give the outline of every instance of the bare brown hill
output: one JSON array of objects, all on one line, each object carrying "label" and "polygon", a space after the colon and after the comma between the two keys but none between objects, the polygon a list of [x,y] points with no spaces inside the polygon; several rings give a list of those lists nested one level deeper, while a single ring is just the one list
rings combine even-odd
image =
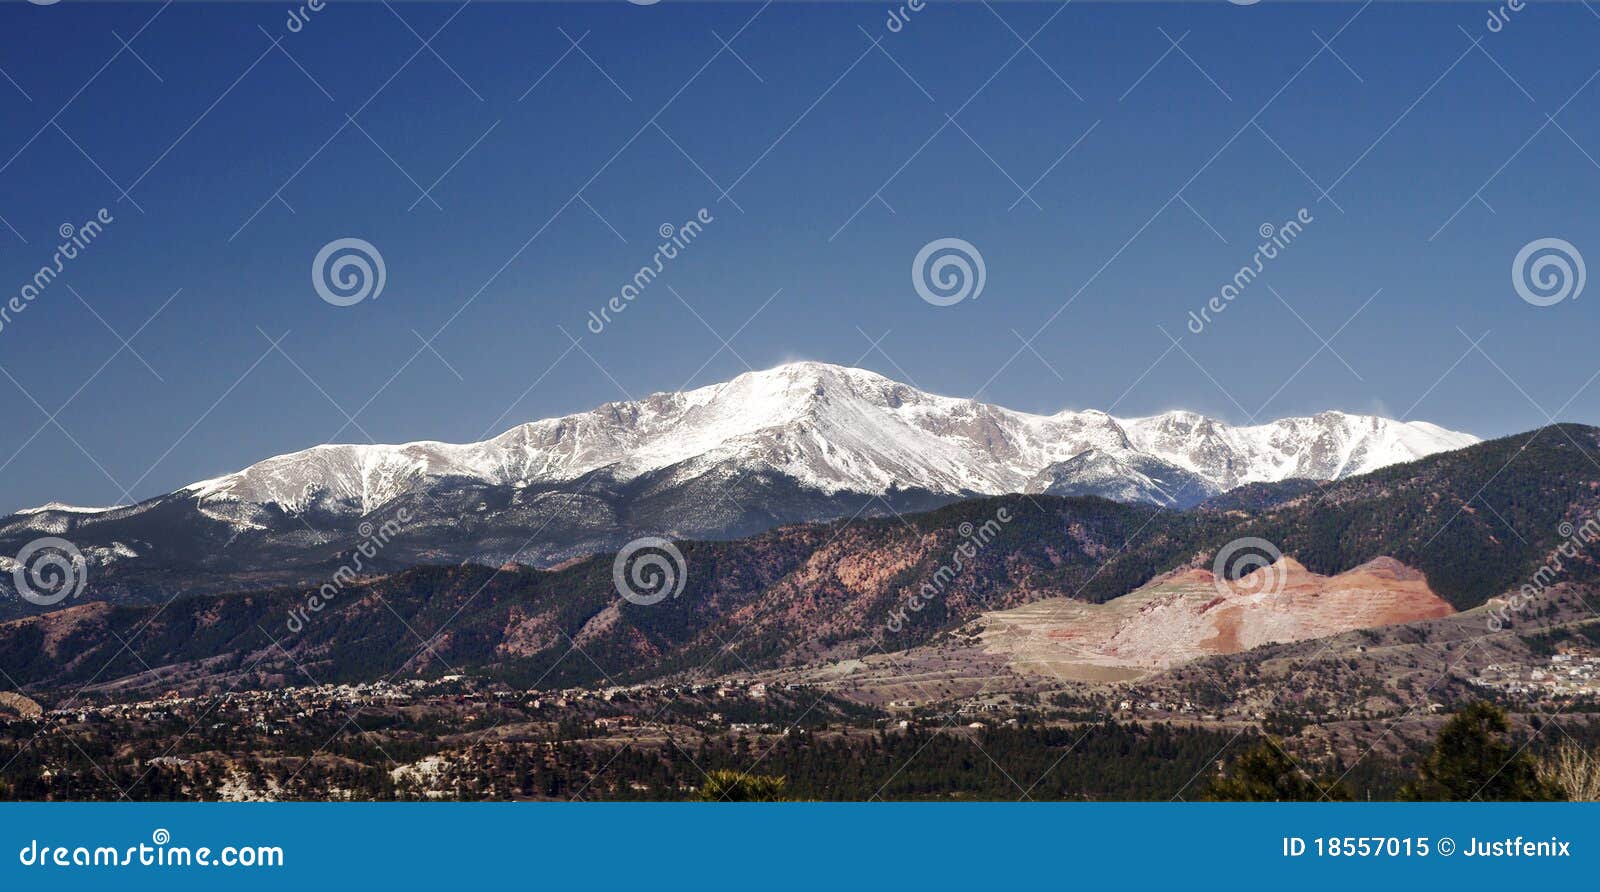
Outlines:
[{"label": "bare brown hill", "polygon": [[1384,556],[1335,576],[1320,576],[1288,557],[1231,582],[1217,580],[1209,570],[1193,569],[1165,576],[1134,592],[1099,605],[1055,597],[979,617],[962,631],[976,635],[984,651],[1012,659],[1020,669],[1068,680],[1093,681],[1136,677],[1202,657],[1235,653],[1263,645],[1319,638],[1352,630],[1443,617],[1456,611],[1429,588],[1422,574]]}]

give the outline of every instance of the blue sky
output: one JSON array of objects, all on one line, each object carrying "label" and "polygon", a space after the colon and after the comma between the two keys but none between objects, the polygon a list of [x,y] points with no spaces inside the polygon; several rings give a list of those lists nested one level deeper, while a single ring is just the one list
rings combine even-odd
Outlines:
[{"label": "blue sky", "polygon": [[[0,287],[10,299],[53,257],[59,227],[107,210],[115,222],[0,331],[0,511],[54,499],[96,505],[143,497],[323,441],[471,440],[526,421],[804,358],[868,367],[927,389],[1037,411],[1104,407],[1129,416],[1183,406],[1239,423],[1334,408],[1420,418],[1487,436],[1600,417],[1593,293],[1535,308],[1512,288],[1511,263],[1525,243],[1553,236],[1599,259],[1600,17],[1583,4],[1533,4],[1490,32],[1485,4],[981,4],[932,1],[891,32],[888,4],[384,4],[333,1],[291,32],[288,3],[0,6]],[[987,269],[982,294],[944,308],[920,300],[910,270],[919,248],[947,236],[972,243]],[[310,272],[319,249],[340,237],[370,241],[387,268],[382,294],[344,308],[319,299]],[[1281,225],[1305,208],[1313,222],[1201,335],[1184,325],[1254,254],[1261,224]],[[713,221],[600,335],[584,323],[654,255],[662,223],[680,225],[704,209]]]}]

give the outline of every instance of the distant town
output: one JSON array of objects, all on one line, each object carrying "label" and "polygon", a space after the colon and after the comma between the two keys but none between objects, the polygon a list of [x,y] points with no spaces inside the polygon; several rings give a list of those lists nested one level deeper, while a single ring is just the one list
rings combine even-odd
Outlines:
[{"label": "distant town", "polygon": [[1513,697],[1525,699],[1600,703],[1600,653],[1586,648],[1552,654],[1545,665],[1490,664],[1468,680],[1475,686]]}]

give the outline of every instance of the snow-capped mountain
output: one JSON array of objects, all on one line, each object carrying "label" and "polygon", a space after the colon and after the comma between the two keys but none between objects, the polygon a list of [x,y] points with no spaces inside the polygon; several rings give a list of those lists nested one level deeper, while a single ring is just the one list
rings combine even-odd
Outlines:
[{"label": "snow-capped mountain", "polygon": [[130,598],[151,596],[151,580],[197,590],[306,579],[340,563],[385,520],[403,516],[405,524],[363,563],[368,570],[465,561],[552,565],[576,556],[613,549],[636,537],[733,538],[794,522],[927,509],[965,497],[1010,493],[1085,494],[1185,508],[1241,484],[1305,477],[1327,481],[1475,443],[1477,438],[1427,424],[1332,412],[1239,428],[1183,411],[1123,420],[1091,409],[1038,416],[972,400],[933,395],[868,371],[800,361],[698,389],[603,405],[591,411],[523,424],[491,439],[469,444],[325,445],[282,456],[133,505],[98,510],[51,504],[0,519],[0,555],[42,535],[66,537],[90,555],[116,555],[116,561],[91,560],[93,584]]},{"label": "snow-capped mountain", "polygon": [[588,412],[523,424],[490,440],[470,444],[328,445],[270,459],[236,473],[194,484],[184,489],[203,506],[273,506],[293,514],[318,504],[367,514],[431,480],[454,479],[512,488],[567,483],[599,470],[622,482],[671,468],[676,477],[695,477],[718,465],[783,475],[823,493],[883,494],[894,488],[957,495],[1050,491],[1059,494],[1076,482],[1099,485],[1119,479],[1133,486],[1127,499],[1188,503],[1242,484],[1292,478],[1335,479],[1475,443],[1477,438],[1428,424],[1333,412],[1238,428],[1185,411],[1124,420],[1093,410],[1037,416],[975,401],[929,394],[869,371],[801,361],[682,393],[659,393],[635,402],[607,404]]}]

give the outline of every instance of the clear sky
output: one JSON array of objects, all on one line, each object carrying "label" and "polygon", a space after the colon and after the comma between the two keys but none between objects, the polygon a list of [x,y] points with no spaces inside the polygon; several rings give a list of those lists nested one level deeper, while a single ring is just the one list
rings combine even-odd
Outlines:
[{"label": "clear sky", "polygon": [[[1524,244],[1555,237],[1600,260],[1600,16],[1586,4],[1531,4],[1491,31],[1488,4],[993,4],[932,1],[889,28],[890,4],[394,4],[333,0],[290,28],[291,3],[0,4],[0,300],[15,297],[54,257],[63,223],[80,227],[105,207],[113,222],[0,329],[0,511],[54,499],[93,506],[146,497],[322,441],[473,440],[526,421],[804,358],[867,367],[931,390],[1039,412],[1098,407],[1128,416],[1186,407],[1238,423],[1334,408],[1417,418],[1488,436],[1562,420],[1600,422],[1599,293],[1538,307],[1518,297],[1510,270]],[[920,248],[941,237],[969,241],[985,261],[981,294],[942,308],[918,297],[911,270]],[[344,307],[319,298],[311,270],[320,249],[341,237],[369,241],[385,260],[382,293]],[[1262,224],[1279,226],[1305,210],[1312,222],[1198,335],[1187,323],[1255,254]],[[712,222],[596,335],[586,323],[656,254],[661,226],[693,220],[703,207]]]}]

